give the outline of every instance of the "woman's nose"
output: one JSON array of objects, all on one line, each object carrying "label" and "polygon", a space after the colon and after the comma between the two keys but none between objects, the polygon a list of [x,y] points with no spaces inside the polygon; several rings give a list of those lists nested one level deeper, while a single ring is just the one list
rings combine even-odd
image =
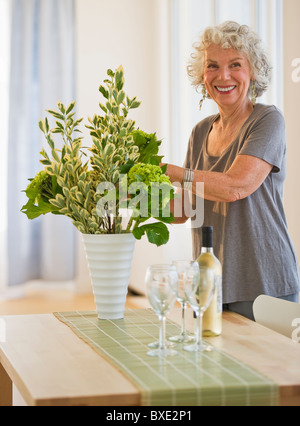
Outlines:
[{"label": "woman's nose", "polygon": [[220,79],[225,80],[229,80],[230,78],[230,69],[227,67],[221,67],[219,70],[219,75]]}]

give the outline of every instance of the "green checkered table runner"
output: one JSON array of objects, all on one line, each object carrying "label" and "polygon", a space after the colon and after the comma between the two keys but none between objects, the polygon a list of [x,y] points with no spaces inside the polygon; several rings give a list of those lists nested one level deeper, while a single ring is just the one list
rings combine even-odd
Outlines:
[{"label": "green checkered table runner", "polygon": [[[129,379],[138,387],[142,396],[142,405],[153,406],[193,406],[197,405],[218,406],[276,405],[278,401],[278,390],[277,385],[248,366],[219,350],[206,353],[193,353],[184,351],[182,346],[178,344],[176,348],[178,355],[165,358],[151,357],[147,355],[148,344],[158,339],[159,329],[159,324],[156,314],[150,309],[125,310],[125,316],[123,320],[98,320],[96,312],[60,312],[53,314],[68,326],[97,352],[112,363]],[[180,327],[167,319],[166,329],[168,336],[179,334]]]}]

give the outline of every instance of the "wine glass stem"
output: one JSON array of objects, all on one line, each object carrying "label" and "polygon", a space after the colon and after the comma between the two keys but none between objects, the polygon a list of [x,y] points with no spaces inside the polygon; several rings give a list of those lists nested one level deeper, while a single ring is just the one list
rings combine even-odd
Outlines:
[{"label": "wine glass stem", "polygon": [[186,303],[183,302],[182,305],[182,314],[181,331],[181,335],[184,336],[185,336],[186,332],[185,318],[186,308]]},{"label": "wine glass stem", "polygon": [[160,315],[159,318],[159,319],[161,323],[159,333],[159,349],[161,350],[165,349],[166,331],[166,327],[165,325],[166,319],[164,315]]},{"label": "wine glass stem", "polygon": [[197,334],[197,338],[196,345],[201,346],[202,344],[202,337],[203,317],[203,313],[200,309],[200,312],[198,314],[198,321]]}]

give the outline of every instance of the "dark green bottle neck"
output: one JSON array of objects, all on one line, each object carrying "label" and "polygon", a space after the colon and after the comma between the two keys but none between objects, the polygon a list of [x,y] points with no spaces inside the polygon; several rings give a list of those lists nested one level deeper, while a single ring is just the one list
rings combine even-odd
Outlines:
[{"label": "dark green bottle neck", "polygon": [[213,228],[211,227],[203,227],[202,230],[202,247],[205,248],[212,248],[213,246]]}]

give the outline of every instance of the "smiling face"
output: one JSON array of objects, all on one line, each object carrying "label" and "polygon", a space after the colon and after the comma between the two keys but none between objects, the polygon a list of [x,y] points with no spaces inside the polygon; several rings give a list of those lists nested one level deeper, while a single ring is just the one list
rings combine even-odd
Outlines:
[{"label": "smiling face", "polygon": [[223,49],[218,45],[212,44],[207,48],[205,53],[204,76],[204,82],[207,91],[211,98],[217,103],[220,108],[224,108],[237,107],[249,104],[248,92],[252,76],[251,68],[246,54],[237,50],[232,48],[228,49]]}]

